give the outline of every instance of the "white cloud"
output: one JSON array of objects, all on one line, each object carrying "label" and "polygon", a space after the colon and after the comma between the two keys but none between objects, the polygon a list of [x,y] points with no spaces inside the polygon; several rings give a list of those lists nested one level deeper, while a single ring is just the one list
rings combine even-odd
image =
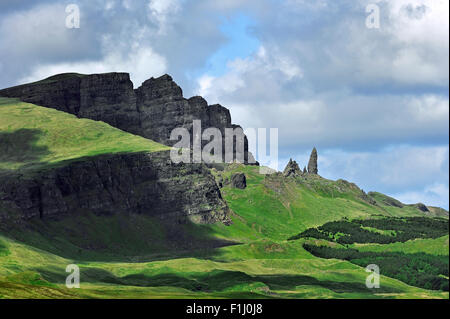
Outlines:
[{"label": "white cloud", "polygon": [[[342,8],[334,2],[324,1],[312,4],[304,1],[290,1],[279,7],[276,15],[262,16],[263,22],[255,30],[262,44],[258,51],[246,58],[240,58],[229,62],[227,72],[221,76],[211,77],[206,73],[197,79],[197,93],[203,95],[211,103],[220,103],[230,108],[233,118],[245,127],[278,127],[280,131],[280,147],[285,148],[300,148],[318,145],[325,147],[379,148],[386,144],[431,143],[443,143],[448,130],[449,103],[448,96],[431,91],[417,92],[418,87],[445,87],[448,83],[448,42],[447,38],[448,20],[443,20],[449,2],[418,1],[378,1],[385,8],[381,13],[387,15],[380,30],[367,29],[364,24],[366,1],[343,3]],[[290,19],[292,12],[299,15],[297,20]]]},{"label": "white cloud", "polygon": [[[380,29],[366,29],[355,23],[349,23],[344,28],[349,39],[343,41],[347,43],[347,48],[343,47],[344,51],[334,53],[340,61],[350,68],[360,73],[355,76],[355,80],[362,81],[367,84],[387,83],[391,82],[395,85],[416,85],[420,84],[437,85],[448,85],[449,78],[448,74],[449,30],[449,2],[445,0],[396,0],[394,1],[376,1],[385,10],[381,11],[382,24]],[[346,60],[346,55],[353,57]]]},{"label": "white cloud", "polygon": [[278,71],[289,80],[295,77],[302,77],[302,72],[299,66],[295,65],[294,60],[287,55],[284,55],[278,48],[271,48],[270,55],[264,46],[260,46],[255,54],[254,58],[240,59],[240,58],[230,62],[229,67],[236,72],[240,73],[244,73],[262,69],[267,72]]},{"label": "white cloud", "polygon": [[123,0],[122,2],[122,6],[127,10],[131,9],[131,0]]},{"label": "white cloud", "polygon": [[[301,69],[292,62],[292,58],[282,53],[281,51],[275,50],[276,54],[268,54],[268,50],[262,45],[252,56],[245,58],[238,58],[228,62],[228,72],[221,76],[216,77],[212,77],[207,74],[203,75],[197,79],[197,83],[198,87],[195,93],[203,95],[215,103],[221,101],[228,103],[228,96],[234,96],[239,99],[239,103],[245,103],[246,101],[257,102],[261,100],[266,101],[277,99],[283,92],[283,84],[302,78],[303,74]],[[270,53],[274,53],[273,49]],[[206,82],[209,85],[205,86]]]},{"label": "white cloud", "polygon": [[166,33],[169,26],[169,20],[175,16],[180,10],[181,6],[178,0],[150,0],[148,4],[149,12],[149,19],[153,21],[153,20],[157,22],[159,27],[159,33],[162,34]]},{"label": "white cloud", "polygon": [[9,55],[22,57],[30,55],[30,52],[38,56],[50,55],[54,57],[60,55],[69,55],[74,52],[78,52],[78,48],[72,44],[73,38],[71,35],[71,30],[65,27],[65,21],[66,17],[65,6],[61,4],[45,4],[26,11],[20,11],[1,18],[0,25],[0,48],[8,52]]},{"label": "white cloud", "polygon": [[207,75],[203,75],[197,80],[198,84],[198,93],[200,96],[204,96],[208,93],[211,88],[214,77]]},{"label": "white cloud", "polygon": [[116,2],[114,1],[107,1],[105,5],[105,10],[110,10],[114,9],[114,8],[116,4]]},{"label": "white cloud", "polygon": [[212,103],[220,102],[230,108],[233,118],[238,118],[240,124],[246,127],[278,127],[280,131],[280,146],[307,146],[305,143],[328,146],[340,147],[358,144],[364,148],[364,144],[372,145],[377,142],[382,143],[408,143],[413,140],[432,140],[439,136],[445,136],[448,130],[449,102],[447,97],[434,94],[410,95],[360,95],[334,91],[303,97],[301,93],[295,94],[296,85],[291,86],[287,77],[276,77],[270,66],[265,69],[257,62],[245,63],[241,59],[230,65],[234,68],[221,77],[213,77],[205,75],[198,79],[198,93]]},{"label": "white cloud", "polygon": [[402,202],[406,204],[423,203],[427,205],[432,206],[442,207],[448,209],[449,207],[449,199],[448,195],[449,193],[449,189],[448,184],[436,184],[429,186],[427,186],[420,191],[416,191],[401,193],[393,194],[393,196]]},{"label": "white cloud", "polygon": [[387,147],[377,151],[352,151],[326,150],[321,153],[319,147],[321,170],[324,175],[334,179],[341,178],[345,178],[357,182],[365,187],[369,187],[370,190],[387,189],[391,192],[397,192],[410,190],[418,185],[425,185],[430,184],[430,178],[436,183],[448,183],[448,160],[449,150],[448,146],[432,146],[428,147],[412,146],[397,146],[393,147]]},{"label": "white cloud", "polygon": [[[396,1],[377,1],[381,8],[381,29],[367,29],[364,23],[366,16],[365,5],[374,1],[369,0],[339,2],[331,1],[323,2],[319,5],[305,5],[304,1],[291,1],[277,9],[277,14],[265,17],[262,26],[257,27],[257,34],[261,35],[268,50],[275,48],[290,56],[295,66],[300,68],[317,89],[321,87],[371,87],[388,85],[395,87],[423,85],[448,86],[448,40],[449,34],[448,1],[423,0],[419,1],[400,0]],[[405,8],[409,3],[416,12],[422,5],[428,9],[418,18],[405,14]]]}]

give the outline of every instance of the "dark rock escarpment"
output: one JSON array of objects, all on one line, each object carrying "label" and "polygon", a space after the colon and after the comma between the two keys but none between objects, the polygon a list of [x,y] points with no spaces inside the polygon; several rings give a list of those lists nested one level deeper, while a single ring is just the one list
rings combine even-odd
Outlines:
[{"label": "dark rock escarpment", "polygon": [[302,175],[302,171],[300,170],[299,166],[295,160],[290,159],[288,163],[283,172],[283,175],[287,177],[292,176],[298,176]]},{"label": "dark rock escarpment", "polygon": [[[113,73],[84,75],[72,73],[67,73],[53,76],[41,81],[0,90],[0,96],[18,98],[25,102],[56,109],[73,114],[79,117],[102,121],[122,130],[148,138],[172,147],[177,141],[170,140],[170,135],[173,129],[181,127],[188,129],[192,135],[193,120],[201,120],[202,130],[211,127],[217,128],[221,131],[223,140],[223,153],[225,149],[225,128],[240,129],[240,126],[232,124],[229,110],[218,104],[209,106],[206,100],[198,96],[187,99],[183,97],[182,90],[169,75],[164,75],[158,78],[152,78],[142,83],[140,87],[134,90],[128,73]],[[242,154],[245,164],[257,164],[252,155],[248,150],[248,142],[245,136],[243,150],[239,149],[234,142],[234,159],[239,158],[236,153]],[[203,141],[203,145],[209,142]]]},{"label": "dark rock escarpment", "polygon": [[244,189],[246,188],[246,177],[244,173],[236,173],[231,176],[231,185],[233,188]]},{"label": "dark rock escarpment", "polygon": [[179,222],[212,223],[217,222],[230,223],[227,205],[223,200],[214,178],[204,164],[174,164],[170,159],[168,151],[152,153],[142,153],[107,155],[70,162],[65,165],[39,172],[11,173],[0,175],[0,220],[26,220],[34,218],[59,218],[65,215],[86,212],[98,214],[132,213],[145,214]]},{"label": "dark rock escarpment", "polygon": [[66,74],[56,75],[42,81],[18,86],[2,90],[0,90],[0,96],[18,98],[23,101],[46,107],[52,108],[73,114],[79,117],[103,121],[113,126],[132,133],[137,134],[140,129],[140,121],[136,103],[136,97],[133,89],[133,85],[127,73],[116,73],[84,75],[70,73]]},{"label": "dark rock escarpment", "polygon": [[413,204],[413,206],[425,213],[426,213],[430,212],[428,208],[425,204],[421,203],[416,203],[418,204]]},{"label": "dark rock escarpment", "polygon": [[316,148],[314,147],[311,153],[310,158],[308,164],[308,173],[311,174],[318,174],[318,170],[317,159],[318,157]]}]

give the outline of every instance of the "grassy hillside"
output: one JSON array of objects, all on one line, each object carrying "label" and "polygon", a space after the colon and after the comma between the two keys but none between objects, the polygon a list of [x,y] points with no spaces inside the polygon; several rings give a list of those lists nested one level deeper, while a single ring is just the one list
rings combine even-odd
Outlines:
[{"label": "grassy hillside", "polygon": [[243,190],[227,186],[222,189],[222,194],[235,214],[233,219],[234,225],[230,227],[213,226],[214,232],[219,236],[245,242],[249,240],[268,238],[275,240],[285,240],[311,227],[319,226],[331,221],[335,221],[344,218],[350,219],[365,218],[376,218],[380,216],[395,217],[421,217],[426,216],[423,212],[412,206],[397,207],[380,204],[370,204],[371,200],[356,185],[342,180],[332,181],[316,176],[310,176],[306,178],[285,178],[279,174],[275,175],[260,175],[258,167],[238,165],[231,165],[223,171],[212,170],[214,174],[225,179],[235,172],[244,172],[247,178],[247,188]]},{"label": "grassy hillside", "polygon": [[168,149],[168,147],[144,138],[127,133],[102,122],[85,119],[80,119],[73,115],[52,109],[21,102],[15,99],[0,98],[0,170],[9,170],[46,167],[52,166],[67,160],[110,153],[136,152],[146,151],[150,152]]},{"label": "grassy hillside", "polygon": [[[228,241],[215,238],[198,225],[192,223],[180,224],[145,215],[137,214],[128,215],[122,214],[115,214],[98,216],[91,213],[80,213],[56,220],[44,219],[34,219],[31,223],[23,224],[15,224],[11,223],[0,228],[1,232],[10,239],[27,245],[65,258],[82,261],[114,261],[129,262],[144,261],[187,256],[217,247],[232,244]],[[0,256],[2,252],[2,245],[0,240]]]},{"label": "grassy hillside", "polygon": [[[363,268],[345,261],[322,259],[313,256],[303,249],[300,241],[288,243],[284,242],[261,241],[246,245],[232,246],[218,249],[212,254],[186,258],[174,258],[160,261],[127,263],[121,262],[82,262],[65,259],[4,238],[10,253],[0,258],[0,296],[7,298],[170,298],[448,298],[448,293],[426,290],[409,286],[397,280],[382,276],[380,289],[367,289],[364,284],[367,273]],[[64,285],[66,275],[65,268],[70,263],[77,263],[81,269],[81,289],[67,289]]]},{"label": "grassy hillside", "polygon": [[[303,247],[315,256],[322,258],[335,258],[349,261],[362,267],[372,264],[378,265],[382,273],[412,285],[428,289],[449,291],[448,278],[449,261],[448,256],[448,245],[445,253],[445,245],[441,240],[436,243],[443,246],[438,249],[433,241],[432,243],[440,254],[430,254],[428,247],[411,241],[413,240],[432,239],[436,240],[449,235],[448,220],[441,218],[417,217],[396,218],[392,217],[380,217],[375,219],[354,220],[350,221],[346,220],[330,222],[316,228],[311,228],[289,239],[294,240],[302,238],[314,238],[321,241],[317,243],[307,243]],[[355,243],[369,244],[361,249]],[[398,245],[389,247],[385,250],[382,246],[396,244]],[[380,246],[374,246],[374,243],[385,244]]]},{"label": "grassy hillside", "polygon": [[[6,298],[16,297],[113,298],[448,298],[448,292],[428,290],[411,286],[399,280],[382,276],[380,289],[369,289],[365,287],[366,272],[363,266],[346,260],[319,258],[304,249],[304,243],[311,243],[311,239],[286,240],[306,228],[320,226],[327,222],[344,218],[383,218],[389,216],[424,216],[422,211],[399,208],[387,211],[380,207],[368,204],[355,186],[341,181],[333,182],[314,177],[308,180],[285,179],[280,176],[263,176],[258,174],[258,168],[233,165],[222,172],[213,172],[226,178],[236,171],[243,171],[247,175],[248,187],[243,190],[226,187],[221,191],[234,211],[232,226],[185,224],[182,228],[170,229],[160,222],[144,216],[86,216],[54,222],[41,222],[26,231],[15,229],[23,235],[13,240],[6,234],[0,240],[3,254],[0,258],[0,295]],[[407,253],[428,252],[429,245],[409,241],[387,245],[365,244],[357,247],[371,251],[400,251]],[[65,289],[65,266],[76,262],[81,268],[81,289]],[[207,239],[213,242],[220,239],[240,243],[215,249],[213,244],[194,247],[180,244],[184,242],[203,242]],[[445,243],[445,238],[416,240],[433,240],[434,250],[448,257],[448,250],[440,246]],[[182,237],[178,242],[174,241],[175,236]],[[327,245],[339,245],[327,241]]]},{"label": "grassy hillside", "polygon": [[[304,243],[346,248],[334,242],[306,238],[287,240],[311,227],[317,227],[332,221],[378,219],[389,217],[425,217],[424,212],[413,206],[391,205],[382,194],[365,194],[356,185],[342,180],[332,181],[316,176],[304,178],[285,178],[279,174],[265,176],[259,174],[259,168],[232,164],[222,170],[212,169],[213,174],[226,180],[235,172],[245,172],[247,179],[247,189],[236,189],[227,185],[220,191],[232,210],[232,226],[216,225],[174,224],[142,215],[123,215],[97,216],[89,214],[74,215],[58,220],[42,220],[22,225],[8,225],[0,235],[0,298],[448,298],[448,292],[413,287],[399,280],[382,275],[380,289],[367,289],[365,283],[367,274],[363,266],[346,260],[322,258],[315,256],[305,249]],[[153,151],[167,148],[148,140],[123,132],[101,122],[79,119],[69,114],[8,99],[0,99],[0,170],[25,172],[29,168],[48,168],[67,160],[106,153]],[[372,243],[349,245],[361,251],[383,252],[425,253],[448,257],[448,235],[432,239],[418,239],[384,245]],[[66,266],[74,263],[81,267],[81,289],[65,288]],[[437,209],[440,215],[447,213]]]},{"label": "grassy hillside", "polygon": [[350,246],[361,251],[386,252],[393,252],[416,253],[425,252],[429,254],[436,255],[449,256],[449,235],[448,235],[437,238],[430,238],[424,239],[420,238],[411,240],[403,243],[399,242],[388,244],[383,245],[374,243],[368,244],[359,244],[357,243]]}]

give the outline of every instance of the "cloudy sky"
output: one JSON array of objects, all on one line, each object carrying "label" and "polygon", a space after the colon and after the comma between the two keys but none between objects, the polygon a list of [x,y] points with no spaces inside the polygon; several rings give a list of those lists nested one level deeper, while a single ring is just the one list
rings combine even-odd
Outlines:
[{"label": "cloudy sky", "polygon": [[[393,196],[407,203],[422,202],[447,208],[449,204],[449,1],[443,0],[336,1],[332,0],[215,0],[81,0],[65,1],[0,0],[0,87],[6,87],[64,72],[94,73],[116,71],[129,72],[136,88],[149,77],[169,73],[183,89],[185,96],[202,95],[212,104],[219,103],[229,108],[234,122],[246,128],[279,128],[279,170],[292,157],[302,166],[306,165],[311,148],[316,145],[319,155],[319,174],[330,179],[342,178],[355,182],[366,191],[377,190]],[[80,28],[66,29],[66,6],[73,3],[80,7]],[[380,14],[380,28],[367,28],[367,4],[377,4]]]}]

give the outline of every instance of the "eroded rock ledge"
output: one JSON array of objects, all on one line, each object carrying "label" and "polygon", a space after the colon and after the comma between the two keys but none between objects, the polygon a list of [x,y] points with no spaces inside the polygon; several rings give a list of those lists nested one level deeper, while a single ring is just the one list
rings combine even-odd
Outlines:
[{"label": "eroded rock ledge", "polygon": [[133,213],[145,214],[182,223],[189,221],[206,224],[217,222],[230,223],[227,205],[222,199],[219,189],[208,169],[202,164],[173,164],[167,151],[153,153],[141,153],[106,155],[78,160],[45,171],[24,173],[12,172],[0,176],[0,220],[22,221],[35,218],[56,219],[68,214],[76,214],[86,212],[98,214]]}]

